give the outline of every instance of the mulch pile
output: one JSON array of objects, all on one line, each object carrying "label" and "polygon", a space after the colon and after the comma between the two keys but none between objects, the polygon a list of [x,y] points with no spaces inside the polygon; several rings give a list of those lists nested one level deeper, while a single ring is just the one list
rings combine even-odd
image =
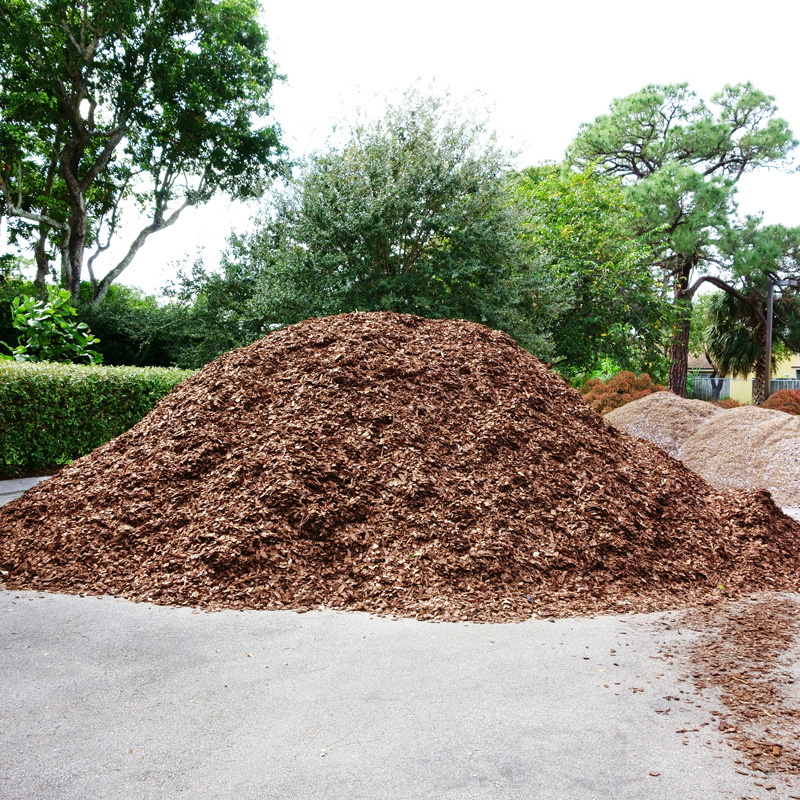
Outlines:
[{"label": "mulch pile", "polygon": [[745,488],[768,490],[778,505],[800,507],[800,417],[751,405],[725,411],[711,418],[699,428],[695,435],[686,441],[680,453],[680,459],[718,489]]},{"label": "mulch pile", "polygon": [[683,398],[666,391],[651,394],[611,411],[605,415],[605,419],[615,427],[637,437],[652,442],[677,459],[686,442],[697,433],[699,428],[712,417],[722,413],[722,409],[711,403]]},{"label": "mulch pile", "polygon": [[213,608],[338,608],[447,620],[519,620],[532,616],[663,609],[714,600],[722,582],[728,594],[758,589],[795,590],[800,586],[800,525],[782,514],[766,492],[719,492],[656,447],[617,431],[587,407],[578,394],[504,334],[464,321],[426,319],[390,313],[357,313],[299,323],[221,357],[175,389],[138,425],[0,509],[0,563],[6,587],[125,596],[138,600]]}]

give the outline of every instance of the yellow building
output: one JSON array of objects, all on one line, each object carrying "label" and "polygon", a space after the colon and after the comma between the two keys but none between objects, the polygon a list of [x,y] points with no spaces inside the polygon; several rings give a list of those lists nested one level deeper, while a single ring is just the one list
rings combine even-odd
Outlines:
[{"label": "yellow building", "polygon": [[[734,378],[726,375],[723,397],[727,396],[740,403],[747,404],[752,403],[752,394],[754,374],[750,374],[745,378]],[[800,354],[795,354],[791,356],[774,362],[772,380],[780,380],[797,381],[797,384],[790,384],[785,388],[800,388]],[[692,373],[704,383],[710,379],[713,369],[705,357],[696,358],[690,358],[689,368]],[[695,393],[699,396],[702,392]]]}]

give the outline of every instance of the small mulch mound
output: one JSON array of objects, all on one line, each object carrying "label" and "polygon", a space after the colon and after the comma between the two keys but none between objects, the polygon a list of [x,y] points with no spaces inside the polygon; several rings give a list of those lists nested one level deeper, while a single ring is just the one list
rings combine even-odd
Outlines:
[{"label": "small mulch mound", "polygon": [[654,393],[625,405],[606,414],[604,418],[616,428],[655,444],[677,459],[686,441],[696,434],[700,426],[716,415],[722,413],[720,408],[708,402],[686,399],[666,391]]},{"label": "small mulch mound", "polygon": [[778,505],[800,507],[800,418],[794,415],[753,406],[727,410],[708,420],[685,444],[680,454],[680,459],[718,489],[737,489],[744,488],[768,490]]},{"label": "small mulch mound", "polygon": [[579,394],[504,334],[469,322],[384,313],[359,313],[302,322],[220,357],[174,390],[137,426],[0,509],[0,564],[6,587],[118,595],[138,600],[213,608],[337,608],[446,620],[520,620],[532,616],[664,609],[715,600],[721,582],[729,594],[757,589],[796,590],[800,584],[800,525],[782,514],[766,492],[718,492],[658,448],[614,429],[584,403]]}]

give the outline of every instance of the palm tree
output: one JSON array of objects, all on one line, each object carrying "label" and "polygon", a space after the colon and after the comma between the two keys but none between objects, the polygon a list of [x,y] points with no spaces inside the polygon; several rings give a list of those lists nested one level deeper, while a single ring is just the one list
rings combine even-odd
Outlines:
[{"label": "palm tree", "polygon": [[765,310],[759,313],[757,309],[766,308],[762,297],[758,297],[751,286],[751,290],[746,296],[753,302],[747,303],[739,298],[724,292],[715,293],[710,299],[707,309],[707,324],[705,330],[706,356],[720,375],[730,374],[734,377],[745,377],[752,372],[756,373],[753,394],[753,402],[760,405],[766,398],[765,353],[766,333]]},{"label": "palm tree", "polygon": [[[766,353],[766,285],[761,286],[751,279],[747,279],[738,297],[724,292],[716,293],[709,300],[706,312],[705,343],[706,355],[719,374],[745,377],[752,372],[755,376],[753,395],[753,403],[760,406],[767,398]],[[794,293],[786,293],[775,302],[773,331],[776,351],[782,349],[787,352],[800,350],[800,298]]]}]

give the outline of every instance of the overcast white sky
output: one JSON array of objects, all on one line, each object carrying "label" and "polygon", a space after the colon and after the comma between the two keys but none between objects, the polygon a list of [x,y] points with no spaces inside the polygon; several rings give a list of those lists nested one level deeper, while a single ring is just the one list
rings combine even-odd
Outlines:
[{"label": "overcast white sky", "polygon": [[[800,56],[797,37],[800,4],[770,0],[746,4],[733,1],[675,0],[669,3],[633,2],[528,2],[455,0],[404,0],[390,3],[371,0],[284,0],[265,4],[263,19],[270,34],[274,57],[288,81],[273,92],[275,115],[295,156],[322,145],[330,129],[358,99],[369,107],[370,99],[406,89],[416,81],[449,89],[457,98],[481,91],[492,108],[491,122],[503,144],[520,152],[519,166],[560,159],[580,125],[607,111],[611,99],[624,96],[650,83],[688,82],[705,99],[728,83],[748,81],[776,98],[780,112],[800,139]],[[152,236],[121,279],[154,292],[174,275],[174,261],[203,249],[207,264],[214,264],[232,225],[241,230],[247,228],[248,210],[215,201],[204,209],[186,213],[172,229]],[[766,222],[800,225],[800,173],[744,176],[739,189],[740,209],[747,213],[765,212]]]}]

